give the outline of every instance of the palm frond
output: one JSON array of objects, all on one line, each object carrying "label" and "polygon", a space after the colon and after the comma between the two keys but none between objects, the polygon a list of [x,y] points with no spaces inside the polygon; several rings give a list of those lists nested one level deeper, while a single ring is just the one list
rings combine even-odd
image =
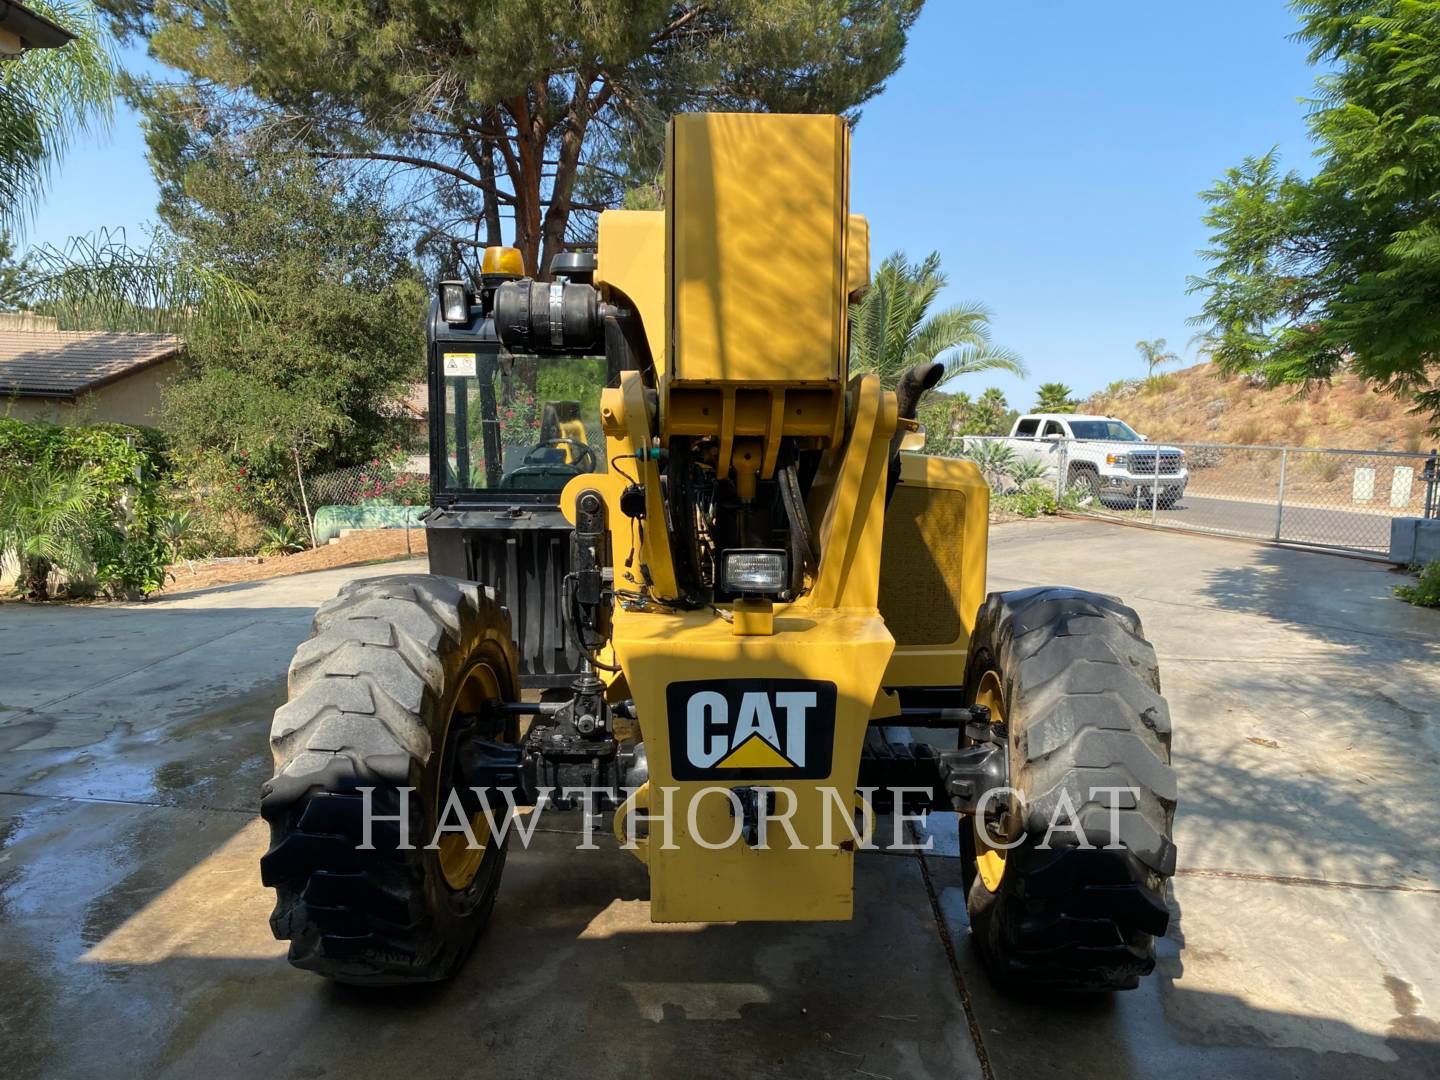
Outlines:
[{"label": "palm frond", "polygon": [[914,364],[934,359],[947,364],[947,378],[973,370],[1003,369],[1024,375],[1023,365],[1013,351],[992,345],[989,325],[990,311],[974,301],[957,303],[931,314],[930,310],[947,282],[936,251],[917,264],[910,264],[902,252],[894,252],[882,261],[858,310],[851,315],[851,372],[872,371],[879,374],[885,387],[894,388],[902,374]]},{"label": "palm frond", "polygon": [[30,0],[30,7],[75,34],[73,41],[58,49],[32,49],[0,66],[0,226],[18,230],[30,216],[52,171],[76,137],[88,131],[107,128],[111,120],[119,75],[95,6],[85,0]]},{"label": "palm frond", "polygon": [[44,580],[51,565],[61,568],[73,582],[87,577],[94,571],[90,542],[103,521],[113,516],[113,510],[100,499],[100,488],[91,469],[63,467],[47,456],[25,471],[16,470],[0,484],[0,560],[17,564],[22,579]]},{"label": "palm frond", "polygon": [[242,324],[260,315],[260,303],[254,291],[223,272],[194,262],[158,240],[142,251],[127,246],[123,232],[100,231],[95,237],[73,237],[62,249],[46,244],[30,250],[30,271],[23,288],[32,308],[57,316],[65,329],[99,329],[183,333],[202,323]]},{"label": "palm frond", "polygon": [[907,365],[933,360],[942,352],[961,345],[989,345],[991,338],[988,322],[989,314],[984,308],[974,304],[955,306],[936,313],[916,329],[907,352]]},{"label": "palm frond", "polygon": [[943,387],[946,383],[959,376],[985,371],[1003,370],[1018,377],[1025,377],[1029,374],[1018,353],[1003,346],[966,344],[947,351],[936,357],[945,367],[945,374],[938,386]]}]

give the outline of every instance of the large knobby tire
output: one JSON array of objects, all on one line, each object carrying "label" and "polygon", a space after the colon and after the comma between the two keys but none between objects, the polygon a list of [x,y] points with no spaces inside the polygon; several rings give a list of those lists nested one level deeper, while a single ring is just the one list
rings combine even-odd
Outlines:
[{"label": "large knobby tire", "polygon": [[[1037,588],[989,596],[982,607],[972,640],[966,680],[968,700],[992,705],[992,719],[1008,726],[1009,785],[1024,797],[991,832],[1019,845],[1002,854],[987,854],[979,820],[961,830],[972,940],[991,976],[1004,988],[1094,991],[1130,989],[1155,966],[1155,939],[1167,930],[1166,882],[1176,868],[1172,833],[1177,781],[1170,765],[1170,719],[1160,688],[1156,659],[1135,612],[1112,598],[1065,588]],[[1054,829],[1047,850],[1043,842],[1052,820],[1071,821],[1060,809],[1066,794],[1089,848],[1072,829]],[[1100,793],[1100,788],[1129,788],[1133,794]],[[1112,831],[1112,800],[1118,800],[1117,830]]]},{"label": "large knobby tire", "polygon": [[[482,849],[457,832],[438,849],[429,846],[449,792],[457,783],[454,747],[462,732],[477,730],[487,738],[514,740],[516,722],[487,715],[486,702],[518,700],[518,665],[509,618],[491,589],[428,574],[356,580],[318,610],[310,639],[300,646],[289,669],[289,702],[276,712],[271,733],[276,774],[263,788],[262,815],[271,826],[271,846],[261,861],[262,881],[277,892],[271,923],[276,938],[290,940],[290,963],[344,982],[380,985],[446,979],[466,957],[492,911],[505,859],[505,844],[497,844],[478,815],[472,819]],[[399,823],[372,820],[401,812],[401,788],[416,789],[406,798],[409,850],[401,846]],[[365,787],[373,787],[371,844],[376,850],[362,850]]]}]

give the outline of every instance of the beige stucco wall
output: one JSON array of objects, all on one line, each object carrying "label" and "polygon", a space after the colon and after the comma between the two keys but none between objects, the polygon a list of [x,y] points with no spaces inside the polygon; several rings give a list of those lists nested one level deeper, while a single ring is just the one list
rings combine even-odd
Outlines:
[{"label": "beige stucco wall", "polygon": [[82,395],[73,403],[49,399],[0,397],[0,414],[23,420],[41,420],[62,424],[112,422],[155,427],[161,427],[161,387],[177,373],[178,361],[170,359]]}]

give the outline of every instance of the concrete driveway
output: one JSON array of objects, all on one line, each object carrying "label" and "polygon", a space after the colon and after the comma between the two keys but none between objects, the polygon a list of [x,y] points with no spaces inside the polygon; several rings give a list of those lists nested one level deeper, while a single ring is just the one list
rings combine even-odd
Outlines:
[{"label": "concrete driveway", "polygon": [[1139,991],[1098,1000],[1009,1001],[992,992],[968,948],[957,862],[941,822],[934,854],[863,853],[857,861],[857,919],[848,925],[650,926],[643,868],[613,846],[578,854],[558,817],[528,852],[513,851],[493,924],[457,981],[424,991],[354,993],[290,969],[265,924],[272,898],[257,882],[265,831],[255,817],[258,788],[270,772],[265,736],[290,654],[316,606],[348,577],[413,570],[411,563],[237,585],[133,607],[40,609],[0,606],[0,1036],[6,1077],[379,1077],[739,1077],[1433,1077],[1440,1074],[1440,618],[1390,599],[1394,575],[1361,561],[1068,519],[994,529],[990,586],[1066,583],[1123,595],[1143,614],[1172,707],[1181,798],[1172,927],[1157,971]]}]

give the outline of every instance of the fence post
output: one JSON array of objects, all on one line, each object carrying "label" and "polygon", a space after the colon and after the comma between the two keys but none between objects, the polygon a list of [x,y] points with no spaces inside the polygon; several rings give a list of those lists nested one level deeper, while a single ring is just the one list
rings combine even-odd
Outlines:
[{"label": "fence post", "polygon": [[1426,488],[1423,517],[1427,519],[1434,517],[1440,517],[1440,499],[1437,499],[1437,484],[1440,484],[1440,451],[1432,449],[1422,472],[1422,477],[1426,484]]},{"label": "fence post", "polygon": [[1277,509],[1274,538],[1277,543],[1281,540],[1282,530],[1283,511],[1288,455],[1288,448],[1281,448],[1281,460],[1278,490]]},{"label": "fence post", "polygon": [[312,549],[317,548],[315,529],[308,502],[308,496],[306,492],[298,447],[292,447],[297,475],[297,481],[302,499],[302,504],[311,541]]},{"label": "fence post", "polygon": [[1154,528],[1158,523],[1158,492],[1160,484],[1160,447],[1156,444],[1154,453],[1151,482],[1152,496],[1152,513],[1151,524]]},{"label": "fence post", "polygon": [[1062,439],[1058,441],[1057,452],[1056,503],[1058,509],[1063,508],[1064,499],[1066,492],[1066,481],[1068,450],[1068,444],[1066,440]]}]

